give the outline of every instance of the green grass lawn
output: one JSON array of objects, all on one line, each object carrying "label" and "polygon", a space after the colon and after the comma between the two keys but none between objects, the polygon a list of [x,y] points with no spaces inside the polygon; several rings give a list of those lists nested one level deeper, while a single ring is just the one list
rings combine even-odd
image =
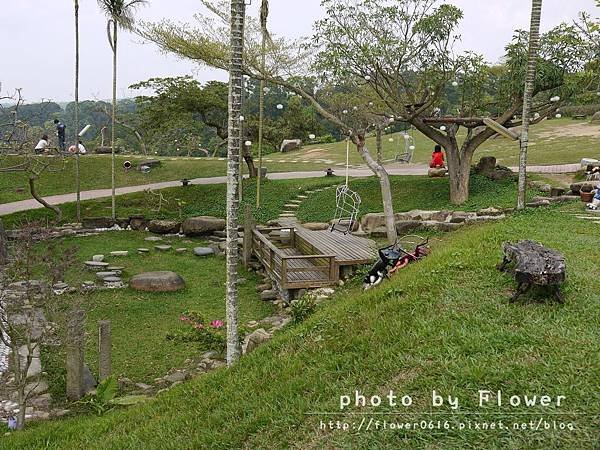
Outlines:
[{"label": "green grass lawn", "polygon": [[[600,127],[579,121],[563,118],[543,122],[532,128],[528,162],[535,165],[573,163],[584,157],[600,158],[596,142],[600,133]],[[133,170],[126,173],[121,166],[124,161],[129,159],[134,165],[142,158],[138,156],[117,156],[117,187],[188,178],[221,176],[225,174],[225,161],[211,158],[163,158],[163,167],[153,170],[147,175]],[[282,154],[276,153],[264,156],[264,164],[270,172],[305,171],[319,171],[331,167],[341,172],[346,160],[346,150],[345,141],[331,144],[307,145],[300,151]],[[63,168],[62,160],[56,160],[53,173],[46,173],[39,181],[39,193],[44,196],[75,192],[75,164],[73,158],[68,158]],[[87,155],[81,158],[81,176],[82,190],[110,188],[110,155]],[[474,155],[474,163],[482,156],[495,155],[499,163],[508,166],[518,166],[518,144],[504,139],[488,140]],[[0,176],[0,204],[30,198],[24,173],[10,172]],[[425,163],[429,161],[434,143],[418,132],[413,132],[416,146],[414,163]],[[398,152],[404,151],[404,140],[397,134],[383,136],[383,160],[393,160]],[[364,162],[351,146],[350,163],[354,166],[364,166]],[[0,168],[17,165],[19,158],[10,157],[0,160]],[[375,138],[367,138],[367,148],[375,155]],[[16,192],[17,187],[25,187],[25,192]]]},{"label": "green grass lawn", "polygon": [[[144,405],[100,417],[82,417],[37,425],[23,433],[1,438],[1,448],[132,448],[305,448],[444,448],[500,448],[523,449],[556,448],[595,448],[599,443],[599,398],[600,280],[593,269],[600,257],[596,231],[588,221],[577,219],[568,213],[581,211],[581,204],[526,211],[501,222],[470,226],[434,242],[432,254],[422,262],[406,268],[390,282],[363,294],[356,284],[347,285],[303,324],[288,327],[265,345],[241,360],[232,370],[222,369],[177,387]],[[566,254],[569,278],[563,290],[567,301],[564,305],[527,298],[514,304],[507,303],[515,284],[511,277],[494,269],[501,258],[501,242],[527,238],[537,240]],[[366,418],[393,421],[447,420],[452,427],[461,422],[502,421],[510,429],[489,431],[473,429],[391,431],[321,430],[320,421],[339,420],[358,425],[363,417],[357,413],[367,413]],[[502,390],[505,395],[565,395],[561,408],[477,406],[477,389]],[[340,396],[358,390],[367,395],[384,395],[391,389],[402,395],[410,394],[415,401],[411,407],[350,408],[339,413]],[[574,431],[547,430],[515,431],[511,424],[529,422],[532,418],[574,423]],[[445,406],[436,411],[430,406],[431,391],[459,397],[460,408],[454,412]],[[320,417],[309,413],[330,412]]]},{"label": "green grass lawn", "polygon": [[[88,340],[85,359],[93,372],[97,372],[97,321],[107,319],[111,320],[113,373],[138,382],[150,383],[173,367],[181,367],[186,358],[199,356],[204,351],[198,344],[175,342],[166,339],[167,333],[188,328],[178,320],[181,313],[187,309],[195,310],[203,314],[206,320],[224,319],[225,313],[224,299],[225,293],[225,259],[221,257],[200,258],[193,255],[192,248],[206,243],[199,239],[172,238],[160,243],[170,243],[174,248],[187,247],[189,252],[180,255],[174,252],[164,253],[153,250],[154,243],[143,241],[147,234],[135,232],[116,232],[97,236],[65,239],[62,245],[78,247],[77,264],[67,280],[77,285],[86,280],[94,281],[95,273],[78,269],[95,254],[109,255],[110,251],[127,250],[131,253],[126,257],[107,257],[106,261],[114,265],[125,267],[124,278],[148,271],[171,270],[181,275],[186,282],[186,290],[176,293],[145,293],[127,289],[95,291],[84,296],[83,303],[87,313]],[[250,320],[259,320],[275,312],[272,304],[260,301],[255,289],[260,279],[255,274],[241,270],[240,277],[245,280],[240,285],[240,323],[244,324]],[[54,347],[49,347],[50,353],[46,353],[45,366],[49,368],[51,389],[55,400],[63,398],[65,390],[64,355]],[[139,247],[151,248],[151,252],[147,254],[137,254]]]}]

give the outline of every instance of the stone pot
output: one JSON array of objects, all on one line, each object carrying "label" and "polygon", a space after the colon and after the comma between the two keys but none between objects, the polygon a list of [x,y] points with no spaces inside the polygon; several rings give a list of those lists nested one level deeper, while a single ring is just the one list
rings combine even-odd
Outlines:
[{"label": "stone pot", "polygon": [[592,201],[594,197],[594,192],[586,192],[580,191],[580,195],[582,203],[583,202],[588,203],[592,202]]}]

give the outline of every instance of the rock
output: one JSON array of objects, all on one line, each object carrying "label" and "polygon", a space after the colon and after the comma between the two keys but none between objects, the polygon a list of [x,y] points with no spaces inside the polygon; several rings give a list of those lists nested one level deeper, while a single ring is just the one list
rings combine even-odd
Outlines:
[{"label": "rock", "polygon": [[260,292],[270,290],[272,289],[272,284],[270,283],[266,283],[264,284],[258,285],[256,288],[257,292]]},{"label": "rock", "polygon": [[575,195],[579,195],[579,194],[582,190],[585,192],[591,192],[592,189],[593,191],[593,184],[588,181],[583,181],[585,182],[580,182],[574,183],[570,185],[570,189]]},{"label": "rock", "polygon": [[117,273],[114,271],[99,271],[101,272],[96,272],[96,275],[98,279],[103,281],[104,279],[108,277],[112,277],[117,276]]},{"label": "rock", "polygon": [[104,277],[103,281],[108,284],[120,284],[122,283],[122,279],[120,277],[114,276]]},{"label": "rock", "polygon": [[445,177],[446,173],[447,173],[447,169],[443,168],[429,168],[428,171],[428,176],[432,178],[440,178]]},{"label": "rock", "polygon": [[105,257],[106,256],[102,255],[98,254],[100,255],[95,255],[92,257],[92,261],[97,262],[103,262]]},{"label": "rock", "polygon": [[113,251],[109,253],[111,254],[110,255],[114,257],[122,257],[130,255],[128,251]]},{"label": "rock", "polygon": [[421,222],[420,221],[412,220],[406,220],[402,221],[399,221],[395,222],[396,231],[400,235],[406,234],[413,230],[417,229],[421,226]]},{"label": "rock", "polygon": [[149,231],[158,234],[175,234],[179,233],[182,224],[178,221],[172,220],[152,220],[148,223],[147,227]]},{"label": "rock", "polygon": [[25,389],[25,393],[30,393],[31,396],[44,394],[48,391],[49,387],[46,381],[42,380],[38,382],[36,382],[28,383]]},{"label": "rock", "polygon": [[187,252],[188,249],[186,248],[178,248],[174,251],[176,251],[176,253],[181,253],[179,254]]},{"label": "rock", "polygon": [[166,271],[161,271],[157,272],[149,272],[140,274],[135,276],[130,279],[129,284],[134,290],[148,292],[174,292],[185,288],[185,282],[179,275],[174,272]]},{"label": "rock", "polygon": [[525,205],[528,207],[534,208],[539,207],[546,206],[550,205],[551,202],[548,200],[541,200],[539,201],[535,201],[529,202]]},{"label": "rock", "polygon": [[90,218],[82,218],[82,227],[86,229],[90,229],[109,228],[113,227],[116,221],[111,218],[107,217],[94,217]]},{"label": "rock", "polygon": [[550,197],[559,197],[565,194],[566,190],[566,189],[559,187],[552,187],[550,191]]},{"label": "rock", "polygon": [[277,292],[274,290],[265,290],[260,293],[260,296],[261,300],[266,301],[272,301],[277,300],[278,296]]},{"label": "rock", "polygon": [[154,248],[159,251],[164,252],[168,251],[172,249],[172,246],[170,245],[156,245]]},{"label": "rock", "polygon": [[529,184],[531,187],[536,189],[541,192],[549,193],[551,191],[552,187],[551,185],[542,181],[531,181]]},{"label": "rock", "polygon": [[202,257],[207,256],[214,255],[215,253],[214,249],[210,247],[195,247],[193,250],[194,255]]},{"label": "rock", "polygon": [[303,227],[309,230],[314,231],[326,230],[330,228],[330,225],[326,223],[308,222],[310,223],[306,223],[302,224]]},{"label": "rock", "polygon": [[109,263],[105,262],[89,261],[87,261],[83,264],[85,264],[86,268],[96,271],[101,270],[109,266]]},{"label": "rock", "polygon": [[162,237],[154,236],[150,236],[148,237],[147,237],[143,240],[150,242],[159,242],[163,240],[163,238]]},{"label": "rock", "polygon": [[600,111],[594,113],[591,119],[592,124],[593,123],[596,122],[600,122]]},{"label": "rock", "polygon": [[430,219],[431,220],[439,222],[444,222],[448,220],[452,213],[451,211],[441,210],[443,211],[437,211],[432,213]]},{"label": "rock", "polygon": [[482,157],[475,167],[475,172],[485,174],[489,174],[496,169],[497,161],[495,157],[491,156]]},{"label": "rock", "polygon": [[454,231],[459,228],[464,224],[462,223],[441,222],[433,221],[424,221],[421,225],[425,228],[443,232],[449,232]]},{"label": "rock", "polygon": [[449,220],[450,223],[461,223],[465,222],[469,215],[468,213],[461,211],[454,211],[450,217]]},{"label": "rock", "polygon": [[171,383],[175,383],[182,382],[186,379],[186,375],[185,372],[180,371],[176,371],[170,374],[169,374],[164,377],[165,380]]},{"label": "rock", "polygon": [[97,382],[95,378],[92,374],[88,366],[84,364],[83,373],[83,390],[85,394],[87,394],[95,389],[97,385]]},{"label": "rock", "polygon": [[150,251],[150,249],[146,248],[139,248],[137,249],[138,253],[149,253]]},{"label": "rock", "polygon": [[143,215],[133,215],[129,217],[129,226],[130,226],[132,230],[139,231],[145,231],[148,221]]},{"label": "rock", "polygon": [[144,165],[145,166],[149,168],[159,167],[162,164],[160,160],[152,159],[154,160],[143,160],[138,163],[138,170],[143,170],[141,169]]},{"label": "rock", "polygon": [[302,140],[298,139],[295,139],[291,140],[283,140],[283,141],[280,147],[280,151],[281,153],[285,153],[296,150],[300,150],[302,146]]},{"label": "rock", "polygon": [[503,215],[503,211],[492,207],[484,209],[482,209],[477,212],[477,216],[498,216]]},{"label": "rock", "polygon": [[215,231],[221,231],[225,230],[226,224],[225,220],[210,216],[201,216],[199,217],[189,218],[184,221],[182,225],[182,230],[185,235],[192,236],[200,236],[209,234]]},{"label": "rock", "polygon": [[[40,357],[40,347],[36,345],[33,349],[33,354],[31,360],[27,373],[27,378],[31,378],[36,377],[40,375],[42,371],[42,367]],[[19,349],[20,360],[21,362],[21,367],[25,367],[29,353],[27,345],[22,345]]]},{"label": "rock", "polygon": [[244,354],[249,353],[256,349],[259,346],[270,339],[271,335],[263,328],[259,328],[251,333],[245,337],[244,342],[242,346],[242,350]]}]

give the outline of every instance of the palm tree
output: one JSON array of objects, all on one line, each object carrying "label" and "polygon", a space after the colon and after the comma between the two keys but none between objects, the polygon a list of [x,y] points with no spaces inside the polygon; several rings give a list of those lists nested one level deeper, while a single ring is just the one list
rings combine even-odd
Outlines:
[{"label": "palm tree", "polygon": [[[262,153],[264,121],[264,109],[265,81],[263,76],[260,81],[259,104],[259,118],[258,141],[258,156],[259,160],[258,164],[257,183],[257,191],[256,195],[257,207],[260,207],[261,197],[262,158]],[[262,34],[261,45],[261,69],[264,74],[266,67],[266,48],[267,42],[270,38],[267,27],[267,23],[269,11],[269,4],[268,0],[262,0],[260,11],[260,21]]]},{"label": "palm tree", "polygon": [[77,197],[76,202],[76,213],[77,221],[81,222],[81,209],[80,186],[80,157],[78,144],[79,144],[79,78],[79,30],[79,0],[74,0],[75,30],[75,142],[78,150],[76,154],[76,193]]},{"label": "palm tree", "polygon": [[532,7],[529,40],[528,62],[523,99],[522,130],[520,145],[519,172],[517,209],[525,208],[526,186],[526,173],[527,155],[529,139],[529,133],[532,99],[534,93],[537,63],[540,41],[540,28],[542,4],[542,0],[532,0]]},{"label": "palm tree", "polygon": [[128,30],[132,30],[135,22],[133,13],[137,7],[146,4],[147,0],[97,0],[100,7],[108,17],[107,28],[107,33],[110,47],[113,53],[113,79],[112,102],[111,166],[111,185],[112,189],[111,202],[112,219],[116,219],[115,194],[115,139],[117,91],[117,65],[118,29]]},{"label": "palm tree", "polygon": [[239,359],[240,351],[237,322],[238,309],[237,269],[239,260],[238,247],[239,177],[239,163],[241,152],[240,120],[243,92],[243,39],[245,16],[245,0],[231,0],[231,10],[230,25],[231,29],[230,40],[229,100],[228,145],[227,190],[227,225],[226,254],[227,277],[226,290],[227,342],[227,365],[231,365]]}]

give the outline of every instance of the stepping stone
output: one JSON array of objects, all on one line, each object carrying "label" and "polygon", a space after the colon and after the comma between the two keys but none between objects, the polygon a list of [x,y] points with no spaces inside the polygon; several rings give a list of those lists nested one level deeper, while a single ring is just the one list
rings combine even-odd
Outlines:
[{"label": "stepping stone", "polygon": [[152,242],[159,242],[163,240],[161,237],[155,236],[152,236],[145,238],[145,241]]},{"label": "stepping stone", "polygon": [[149,272],[140,274],[135,276],[130,279],[129,284],[134,290],[148,292],[174,292],[179,290],[185,288],[185,282],[177,273],[168,271],[162,271],[158,272]]},{"label": "stepping stone", "polygon": [[283,213],[278,216],[282,218],[291,217],[295,217],[295,214],[293,213]]},{"label": "stepping stone", "polygon": [[209,247],[197,247],[193,249],[194,255],[199,256],[201,257],[206,256],[214,255],[214,249]]},{"label": "stepping stone", "polygon": [[188,249],[186,248],[177,248],[175,251],[178,253],[183,253],[187,252]]},{"label": "stepping stone", "polygon": [[289,208],[296,209],[300,207],[298,206],[300,205],[291,203],[289,204],[285,204],[284,207]]},{"label": "stepping stone", "polygon": [[103,262],[105,257],[104,255],[95,255],[92,257],[92,261],[97,262]]},{"label": "stepping stone", "polygon": [[105,268],[109,266],[109,264],[105,262],[91,261],[87,261],[84,263],[87,268],[91,270],[100,270]]},{"label": "stepping stone", "polygon": [[168,251],[172,249],[172,246],[170,245],[156,245],[154,248],[159,251],[164,252]]},{"label": "stepping stone", "polygon": [[126,268],[124,267],[115,266],[111,266],[106,269],[109,271],[120,272],[124,270]]},{"label": "stepping stone", "polygon": [[298,200],[294,199],[295,200],[291,200],[290,203],[295,204],[301,204],[302,202],[302,200]]},{"label": "stepping stone", "polygon": [[150,251],[150,249],[146,248],[139,248],[137,249],[138,253],[149,253]]},{"label": "stepping stone", "polygon": [[117,276],[117,273],[113,271],[110,271],[106,272],[97,272],[96,275],[100,280],[105,280],[106,278],[115,277]]},{"label": "stepping stone", "polygon": [[114,251],[110,252],[110,255],[116,257],[128,256],[129,254],[129,252],[127,251]]},{"label": "stepping stone", "polygon": [[111,277],[106,277],[103,281],[106,283],[122,283],[122,279],[120,277],[114,276],[109,276]]},{"label": "stepping stone", "polygon": [[309,197],[305,195],[298,195],[297,198],[302,199],[306,199]]}]

